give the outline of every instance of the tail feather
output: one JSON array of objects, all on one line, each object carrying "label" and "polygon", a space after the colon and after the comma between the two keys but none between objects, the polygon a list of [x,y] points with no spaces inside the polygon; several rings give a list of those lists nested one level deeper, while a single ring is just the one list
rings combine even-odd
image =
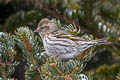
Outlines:
[{"label": "tail feather", "polygon": [[93,46],[104,44],[110,44],[110,42],[106,41],[110,38],[101,38],[103,39],[94,40],[86,42],[87,41],[81,41],[77,44],[79,44],[78,47],[80,51],[80,52],[85,50]]},{"label": "tail feather", "polygon": [[106,38],[98,39],[98,44],[110,44],[110,42],[108,42],[109,37],[108,39],[108,37],[104,37]]}]

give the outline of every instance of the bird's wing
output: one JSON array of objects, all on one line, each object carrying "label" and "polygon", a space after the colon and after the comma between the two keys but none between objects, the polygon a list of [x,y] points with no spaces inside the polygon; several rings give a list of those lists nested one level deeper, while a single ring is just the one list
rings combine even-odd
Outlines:
[{"label": "bird's wing", "polygon": [[77,36],[65,33],[58,33],[60,34],[56,34],[55,37],[60,38],[67,38],[73,40],[77,40],[75,41],[80,40],[86,40],[82,38]]}]

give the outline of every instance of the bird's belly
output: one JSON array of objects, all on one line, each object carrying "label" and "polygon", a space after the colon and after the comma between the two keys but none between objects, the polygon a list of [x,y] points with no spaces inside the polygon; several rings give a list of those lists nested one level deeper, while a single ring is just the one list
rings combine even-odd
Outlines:
[{"label": "bird's belly", "polygon": [[46,50],[48,55],[51,56],[58,56],[62,54],[65,54],[65,49],[61,47],[61,48],[56,47],[58,46],[52,45],[44,45],[45,50]]},{"label": "bird's belly", "polygon": [[57,56],[61,58],[62,59],[68,59],[73,58],[78,55],[79,55],[79,53],[76,49],[75,47],[71,47],[70,49],[70,47],[66,47],[58,45],[53,45],[55,46],[51,45],[46,45],[45,47],[45,51],[46,50],[48,55],[51,56]]},{"label": "bird's belly", "polygon": [[76,45],[77,44],[75,44],[70,40],[63,40],[61,39],[57,40],[59,39],[53,40],[51,38],[51,40],[47,38],[46,37],[43,41],[44,47],[46,51],[49,56],[58,56],[63,59],[66,58],[73,58],[77,55],[79,54],[78,49]]}]

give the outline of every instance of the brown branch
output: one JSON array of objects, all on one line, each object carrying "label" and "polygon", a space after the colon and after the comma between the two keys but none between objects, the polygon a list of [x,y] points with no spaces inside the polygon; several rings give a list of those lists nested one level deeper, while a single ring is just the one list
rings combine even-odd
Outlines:
[{"label": "brown branch", "polygon": [[71,73],[71,74],[68,75],[71,76],[79,69],[79,67],[75,67]]},{"label": "brown branch", "polygon": [[3,80],[7,80],[6,75],[6,64],[4,62],[2,65],[2,76]]},{"label": "brown branch", "polygon": [[[72,19],[68,19],[66,16],[66,15],[63,14],[62,16],[57,10],[56,12],[57,7],[55,6],[59,3],[56,1],[56,2],[53,6],[53,10],[48,9],[49,7],[48,8],[49,3],[46,3],[44,7],[43,2],[43,0],[39,0],[39,7],[40,9],[45,11],[50,14],[51,14],[55,17],[63,21],[64,21],[69,24],[72,23]],[[38,0],[35,1],[38,2]]]},{"label": "brown branch", "polygon": [[86,10],[87,17],[85,21],[85,22],[89,28],[90,26],[91,28],[92,23],[92,19],[93,9],[93,0],[87,0],[86,8],[88,9],[86,9],[87,11]]},{"label": "brown branch", "polygon": [[0,64],[2,67],[2,76],[3,80],[7,80],[6,73],[6,66],[7,66],[0,58]]},{"label": "brown branch", "polygon": [[68,75],[64,75],[66,76],[61,76],[66,80],[72,80],[72,78]]},{"label": "brown branch", "polygon": [[42,9],[48,13],[53,15],[55,17],[59,19],[64,21],[69,24],[72,23],[72,19],[68,19],[65,15],[62,15],[55,10],[50,10],[46,8],[40,8]]},{"label": "brown branch", "polygon": [[35,66],[34,69],[38,71],[39,74],[38,75],[37,80],[40,80],[40,71],[36,61],[34,57],[34,53],[32,51],[32,46],[29,41],[26,35],[24,35],[23,34],[22,39],[27,49],[31,54],[28,54],[28,55],[31,60],[33,65]]},{"label": "brown branch", "polygon": [[54,67],[58,72],[58,74],[59,72],[61,76],[64,76],[64,74],[60,69],[56,67],[56,63],[50,63],[50,66]]},{"label": "brown branch", "polygon": [[56,63],[50,63],[50,66],[54,67],[58,72],[59,74],[60,72],[61,77],[62,77],[66,80],[71,80],[73,79],[69,76],[71,76],[80,68],[77,67],[76,66],[70,74],[66,74],[66,76],[57,66],[56,68]]},{"label": "brown branch", "polygon": [[22,41],[23,40],[26,47],[29,52],[31,51],[32,47],[29,42],[29,41],[26,36],[27,35],[23,35],[22,37]]}]

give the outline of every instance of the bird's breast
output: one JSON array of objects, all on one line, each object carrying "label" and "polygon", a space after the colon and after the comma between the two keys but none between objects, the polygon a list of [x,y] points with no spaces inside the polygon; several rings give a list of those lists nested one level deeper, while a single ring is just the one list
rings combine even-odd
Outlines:
[{"label": "bird's breast", "polygon": [[70,56],[71,57],[75,56],[75,55],[78,51],[75,44],[70,40],[68,39],[56,38],[50,37],[46,37],[46,39],[45,37],[43,41],[44,47],[46,51],[49,56],[60,56],[61,58],[66,56]]}]

